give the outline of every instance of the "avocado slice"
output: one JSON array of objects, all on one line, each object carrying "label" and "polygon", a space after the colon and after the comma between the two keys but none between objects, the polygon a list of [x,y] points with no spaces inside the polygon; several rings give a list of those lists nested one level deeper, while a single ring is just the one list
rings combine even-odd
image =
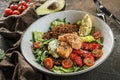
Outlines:
[{"label": "avocado slice", "polygon": [[38,15],[44,15],[58,11],[62,10],[64,8],[65,4],[65,0],[47,0],[46,2],[36,9],[37,16]]}]

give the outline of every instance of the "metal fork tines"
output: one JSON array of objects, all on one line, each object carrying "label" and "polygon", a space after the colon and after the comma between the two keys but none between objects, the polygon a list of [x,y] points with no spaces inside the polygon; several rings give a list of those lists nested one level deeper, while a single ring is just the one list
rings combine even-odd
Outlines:
[{"label": "metal fork tines", "polygon": [[105,14],[104,14],[100,8],[101,4],[101,3],[96,0],[94,0],[94,2],[96,6],[97,16],[101,18],[102,20],[103,18],[103,21],[107,22]]},{"label": "metal fork tines", "polygon": [[93,0],[96,6],[97,14],[98,17],[102,17],[102,19],[106,22],[107,22],[106,17],[106,16],[110,17],[110,18],[115,20],[115,23],[116,21],[119,25],[120,24],[120,20],[117,18],[108,10],[101,4],[103,3],[97,0]]}]

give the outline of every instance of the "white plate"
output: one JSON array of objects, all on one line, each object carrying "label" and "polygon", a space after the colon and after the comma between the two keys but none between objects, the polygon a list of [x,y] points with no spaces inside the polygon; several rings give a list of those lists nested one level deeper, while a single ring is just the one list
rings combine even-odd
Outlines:
[{"label": "white plate", "polygon": [[98,60],[94,63],[96,64],[91,67],[87,69],[81,71],[69,73],[62,74],[58,74],[50,71],[46,69],[36,62],[35,63],[35,58],[33,53],[32,52],[31,45],[32,47],[32,42],[29,40],[32,40],[32,32],[36,30],[42,32],[47,32],[49,30],[50,24],[52,21],[58,18],[62,18],[60,19],[66,18],[67,21],[72,23],[73,22],[78,21],[76,20],[82,19],[82,18],[87,12],[72,10],[67,10],[69,11],[64,11],[58,12],[45,16],[41,18],[36,21],[27,29],[22,38],[21,45],[21,50],[23,55],[28,62],[33,66],[39,70],[50,74],[56,75],[67,76],[79,74],[84,73],[91,70],[95,68],[106,60],[110,54],[113,48],[114,44],[114,39],[113,34],[109,26],[104,22],[100,19],[96,17],[94,17],[94,21],[93,23],[95,27],[95,28],[99,29],[102,33],[104,38],[104,43],[103,41],[104,46],[103,48],[104,52],[103,56]]}]

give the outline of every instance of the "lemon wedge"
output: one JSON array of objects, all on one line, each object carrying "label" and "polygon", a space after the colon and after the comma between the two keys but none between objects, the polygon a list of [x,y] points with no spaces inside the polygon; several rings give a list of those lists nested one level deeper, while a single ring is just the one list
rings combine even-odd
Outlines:
[{"label": "lemon wedge", "polygon": [[82,20],[81,25],[79,29],[79,35],[81,36],[85,36],[89,35],[92,29],[92,20],[90,15],[89,14],[85,14],[85,15]]}]

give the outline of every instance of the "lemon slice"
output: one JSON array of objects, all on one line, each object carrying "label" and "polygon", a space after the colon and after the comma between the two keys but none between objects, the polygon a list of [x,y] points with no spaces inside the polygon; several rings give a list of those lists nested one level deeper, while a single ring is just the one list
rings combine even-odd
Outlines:
[{"label": "lemon slice", "polygon": [[89,14],[85,14],[85,15],[82,20],[81,25],[79,29],[79,35],[81,36],[85,36],[89,35],[92,29],[92,20],[90,15]]}]

